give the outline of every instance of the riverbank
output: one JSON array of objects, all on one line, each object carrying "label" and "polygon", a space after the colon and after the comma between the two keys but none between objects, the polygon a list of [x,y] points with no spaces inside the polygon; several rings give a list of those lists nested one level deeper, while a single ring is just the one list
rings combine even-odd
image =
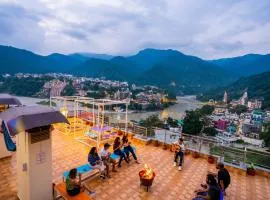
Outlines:
[{"label": "riverbank", "polygon": [[[196,96],[178,96],[177,99],[176,104],[164,109],[165,110],[154,111],[136,112],[132,112],[132,111],[128,113],[128,119],[130,120],[134,120],[138,121],[142,119],[145,119],[151,115],[155,114],[159,116],[160,118],[164,118],[171,117],[176,119],[180,119],[184,117],[184,114],[186,110],[193,110],[197,108],[201,107],[201,102],[196,100]],[[22,103],[24,105],[36,105],[38,102],[46,100],[45,101],[49,99],[45,99],[26,97],[18,97],[18,98]],[[117,113],[116,112],[112,113],[108,113],[109,115],[113,117],[117,117],[117,119],[125,119],[125,112],[121,113]]]}]

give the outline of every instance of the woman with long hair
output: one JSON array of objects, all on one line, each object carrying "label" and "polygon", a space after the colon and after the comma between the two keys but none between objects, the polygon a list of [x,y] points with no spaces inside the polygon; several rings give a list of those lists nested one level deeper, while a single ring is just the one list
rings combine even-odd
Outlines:
[{"label": "woman with long hair", "polygon": [[124,151],[126,155],[128,160],[129,160],[129,153],[131,153],[133,157],[137,164],[139,164],[138,159],[137,161],[137,157],[132,147],[131,148],[131,144],[128,139],[128,135],[124,135],[122,138],[122,142],[124,149]]},{"label": "woman with long hair", "polygon": [[120,137],[116,137],[114,141],[113,148],[115,154],[120,156],[120,159],[118,163],[118,168],[122,167],[121,166],[121,163],[124,158],[127,163],[129,163],[129,161],[128,161],[126,156],[124,152],[123,153],[121,149],[122,147],[122,143],[121,145]]},{"label": "woman with long hair", "polygon": [[104,179],[105,179],[105,168],[102,161],[101,160],[97,152],[97,148],[96,147],[92,147],[90,150],[89,154],[88,155],[88,161],[90,165],[93,169],[97,169],[99,170],[101,175],[99,176]]}]

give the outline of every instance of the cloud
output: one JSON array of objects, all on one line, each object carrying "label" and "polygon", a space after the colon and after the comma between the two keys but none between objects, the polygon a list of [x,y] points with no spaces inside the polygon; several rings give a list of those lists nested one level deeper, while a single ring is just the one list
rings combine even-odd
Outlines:
[{"label": "cloud", "polygon": [[54,52],[66,53],[79,52],[90,52],[126,55],[135,53],[143,48],[149,48],[176,49],[185,53],[199,56],[205,58],[212,58],[234,56],[249,53],[270,53],[269,43],[270,39],[270,2],[266,0],[226,0],[222,1],[212,0],[203,0],[199,1],[193,0],[186,1],[182,0],[157,0],[153,1],[137,0],[52,0],[1,0],[0,5],[0,43],[27,49],[43,54],[48,54]]}]

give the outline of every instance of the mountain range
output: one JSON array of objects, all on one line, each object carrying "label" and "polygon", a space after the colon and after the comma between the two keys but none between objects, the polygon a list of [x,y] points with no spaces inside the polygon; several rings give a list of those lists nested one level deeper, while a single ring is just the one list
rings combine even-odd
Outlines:
[{"label": "mountain range", "polygon": [[0,45],[0,74],[8,73],[12,74],[20,72],[25,73],[36,73],[59,72],[92,77],[103,77],[114,80],[128,81],[140,85],[145,84],[154,85],[177,91],[181,93],[190,94],[205,91],[212,88],[228,85],[242,76],[259,73],[263,71],[270,70],[270,55],[251,54],[234,58],[227,58],[216,60],[204,60],[194,56],[187,55],[175,50],[171,50],[145,49],[140,51],[135,55],[125,57],[121,56],[113,56],[105,54],[101,54],[75,53],[67,55],[56,53],[45,56],[39,55],[29,51],[12,47]]},{"label": "mountain range", "polygon": [[208,61],[217,65],[222,68],[232,71],[236,74],[240,75],[241,76],[246,76],[256,74],[267,71],[270,71],[270,54],[263,55],[257,54],[247,54],[247,55],[231,58],[225,58],[214,60]]}]

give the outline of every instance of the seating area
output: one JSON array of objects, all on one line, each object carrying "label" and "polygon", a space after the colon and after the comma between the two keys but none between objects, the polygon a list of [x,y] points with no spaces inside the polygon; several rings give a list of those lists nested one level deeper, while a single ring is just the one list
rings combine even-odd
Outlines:
[{"label": "seating area", "polygon": [[[98,176],[94,176],[84,181],[90,189],[96,191],[96,199],[101,200],[113,199],[116,200],[125,200],[129,199],[136,200],[164,200],[177,199],[188,200],[194,198],[194,190],[198,188],[205,180],[207,172],[216,170],[214,164],[209,164],[206,159],[202,158],[195,159],[190,155],[186,155],[183,170],[180,172],[172,166],[173,153],[168,150],[164,150],[160,147],[154,147],[154,146],[132,141],[136,148],[136,152],[140,160],[141,164],[135,164],[133,160],[130,165],[123,163],[122,168],[115,173],[112,173],[112,179],[100,180]],[[53,183],[60,184],[58,190],[63,190],[63,173],[72,168],[82,166],[87,163],[87,156],[89,151],[89,147],[75,141],[72,137],[61,134],[54,131],[52,139],[53,152],[53,162],[52,166],[53,170]],[[228,200],[259,200],[270,199],[270,179],[264,176],[248,176],[231,167],[230,170],[232,180],[225,199]],[[0,169],[2,176],[0,182],[0,199],[13,200],[16,196],[17,189],[16,182],[16,156],[15,154],[10,158],[0,159]],[[143,167],[144,164],[149,164],[155,171],[156,177],[148,193],[140,185],[139,172]],[[88,173],[87,166],[78,169]]]}]

